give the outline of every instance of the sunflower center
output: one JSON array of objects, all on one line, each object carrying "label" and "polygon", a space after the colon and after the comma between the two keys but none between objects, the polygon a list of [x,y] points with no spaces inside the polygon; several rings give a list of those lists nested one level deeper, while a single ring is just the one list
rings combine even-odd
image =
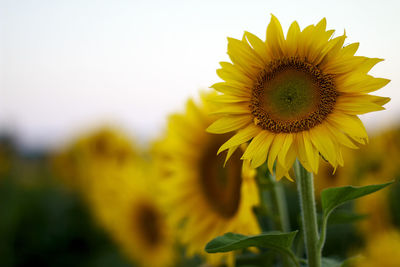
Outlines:
[{"label": "sunflower center", "polygon": [[200,172],[200,184],[208,202],[215,212],[226,218],[230,218],[234,216],[238,209],[240,201],[240,194],[242,178],[241,176],[242,164],[240,157],[240,153],[236,152],[232,155],[224,168],[224,163],[226,155],[221,154],[217,156],[218,148],[230,137],[225,135],[209,135],[210,142],[204,149],[204,151],[201,157],[199,166]]},{"label": "sunflower center", "polygon": [[138,208],[137,212],[133,219],[135,223],[134,227],[138,227],[137,232],[140,234],[142,241],[150,247],[156,246],[163,238],[161,220],[159,212],[153,206],[146,204],[141,204]]},{"label": "sunflower center", "polygon": [[98,156],[105,156],[109,153],[110,149],[110,144],[106,136],[102,135],[100,135],[96,137],[94,141],[93,146],[94,153]]},{"label": "sunflower center", "polygon": [[250,108],[254,117],[254,122],[266,130],[278,133],[283,132],[287,133],[304,131],[312,128],[321,123],[333,109],[338,95],[333,80],[333,76],[328,74],[324,74],[318,67],[299,59],[295,57],[273,60],[260,74],[252,90],[252,95]]}]

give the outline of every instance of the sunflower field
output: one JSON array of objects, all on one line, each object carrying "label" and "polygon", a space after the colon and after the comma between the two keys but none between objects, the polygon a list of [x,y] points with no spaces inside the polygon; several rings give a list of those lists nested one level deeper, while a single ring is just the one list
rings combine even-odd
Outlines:
[{"label": "sunflower field", "polygon": [[[262,38],[246,30],[239,39],[228,37],[226,44],[227,56],[216,71],[218,81],[182,102],[174,111],[167,114],[161,130],[148,136],[145,141],[119,124],[101,123],[94,127],[81,127],[77,134],[66,141],[50,148],[27,149],[12,131],[0,130],[0,266],[157,267],[275,266],[280,267],[400,267],[400,120],[396,119],[386,126],[372,131],[364,125],[364,116],[387,112],[385,106],[395,97],[379,92],[396,77],[374,75],[373,68],[384,59],[366,56],[358,42],[348,42],[347,33],[337,34],[327,26],[327,19],[323,18],[310,25],[300,26],[296,20],[284,27],[275,15],[267,15],[266,36]],[[154,67],[153,74],[167,70]],[[153,105],[163,97],[155,95]]]}]

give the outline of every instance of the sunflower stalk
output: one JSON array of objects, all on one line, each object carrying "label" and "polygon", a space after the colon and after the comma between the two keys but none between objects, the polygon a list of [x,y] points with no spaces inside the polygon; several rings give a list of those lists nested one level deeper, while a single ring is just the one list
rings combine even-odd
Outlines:
[{"label": "sunflower stalk", "polygon": [[[284,189],[281,183],[277,182],[275,176],[269,172],[267,165],[268,164],[264,164],[258,168],[258,181],[260,193],[260,201],[261,209],[265,211],[270,211],[269,214],[272,218],[275,229],[284,232],[288,232],[290,229],[287,206]],[[296,262],[295,255],[286,255],[282,257],[283,266],[291,266],[290,262]],[[269,193],[269,197],[267,199],[264,193]]]},{"label": "sunflower stalk", "polygon": [[275,176],[269,172],[266,163],[258,168],[258,180],[260,191],[260,204],[266,209],[264,210],[268,210],[267,204],[263,196],[265,191],[270,194],[270,213],[273,220],[274,225],[277,230],[284,232],[289,232],[290,228],[288,216],[287,206],[284,189],[281,183],[277,183]]},{"label": "sunflower stalk", "polygon": [[315,200],[314,194],[313,177],[312,173],[306,171],[297,159],[294,165],[294,169],[296,177],[296,181],[300,200],[301,215],[302,219],[303,231],[308,263],[308,267],[321,267],[321,251],[318,246],[319,240],[317,218]]},{"label": "sunflower stalk", "polygon": [[288,216],[287,205],[284,190],[282,184],[277,182],[275,176],[271,174],[268,171],[267,175],[267,179],[270,181],[271,187],[270,191],[271,195],[271,200],[272,204],[273,214],[276,214],[275,218],[275,222],[277,229],[283,232],[287,232],[290,230]]}]

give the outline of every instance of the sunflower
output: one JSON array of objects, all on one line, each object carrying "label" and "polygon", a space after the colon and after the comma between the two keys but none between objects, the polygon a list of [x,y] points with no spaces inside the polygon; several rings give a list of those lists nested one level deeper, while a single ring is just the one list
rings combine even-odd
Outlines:
[{"label": "sunflower", "polygon": [[[393,179],[398,179],[400,172],[400,148],[399,135],[400,131],[397,129],[391,129],[371,138],[370,145],[357,151],[357,156],[353,165],[353,171],[352,176],[356,178],[362,185],[372,184],[377,182],[382,183],[388,182]],[[360,221],[357,228],[362,232],[364,236],[369,236],[379,234],[392,226],[396,215],[391,209],[391,195],[397,191],[392,187],[356,200],[355,203],[356,212],[368,215],[368,219]]]},{"label": "sunflower", "polygon": [[77,139],[72,145],[70,145],[62,151],[56,153],[52,160],[53,169],[57,175],[62,179],[64,183],[73,188],[81,190],[86,190],[87,185],[92,183],[88,180],[96,177],[92,177],[91,169],[100,169],[109,166],[119,167],[129,163],[135,162],[139,157],[138,150],[135,145],[126,135],[119,131],[110,127],[103,127]]},{"label": "sunflower", "polygon": [[379,235],[375,235],[372,239],[368,240],[365,248],[361,255],[363,256],[355,260],[355,264],[350,265],[356,267],[373,267],[377,266],[388,267],[395,267],[400,266],[400,257],[398,252],[400,251],[400,232],[396,229],[390,229]]},{"label": "sunflower", "polygon": [[369,140],[362,122],[357,115],[385,109],[381,107],[391,99],[367,94],[386,85],[390,81],[382,78],[376,78],[368,74],[369,70],[383,59],[355,56],[359,43],[353,43],[343,47],[346,35],[332,38],[334,30],[326,30],[326,20],[322,19],[317,25],[311,25],[301,31],[296,21],[292,23],[285,38],[279,21],[273,14],[266,33],[266,42],[245,31],[242,41],[228,37],[228,54],[232,62],[220,62],[221,68],[216,72],[224,81],[211,86],[220,93],[211,99],[223,105],[213,113],[222,116],[208,128],[208,132],[220,134],[234,131],[238,132],[221,146],[218,152],[237,147],[241,144],[252,140],[241,158],[251,160],[252,167],[258,167],[266,161],[271,172],[276,161],[276,174],[278,179],[284,176],[288,177],[288,171],[297,157],[308,171],[318,173],[319,154],[335,168],[343,163],[341,147],[357,148],[357,143],[364,144]]},{"label": "sunflower", "polygon": [[76,145],[76,149],[81,161],[85,161],[85,164],[96,164],[100,165],[104,163],[109,164],[120,165],[132,159],[135,159],[138,155],[137,149],[131,140],[124,134],[120,131],[108,127],[104,127],[78,141]]},{"label": "sunflower", "polygon": [[168,178],[164,179],[166,192],[169,196],[167,201],[170,207],[169,215],[172,223],[177,226],[181,226],[179,233],[180,241],[187,246],[187,252],[190,257],[196,254],[205,256],[208,263],[216,264],[233,259],[233,254],[206,254],[203,249],[207,243],[214,238],[227,232],[233,232],[245,234],[255,234],[260,232],[256,217],[252,211],[252,207],[258,204],[258,192],[254,178],[255,170],[250,168],[248,161],[241,162],[239,152],[231,154],[231,159],[224,168],[224,157],[215,155],[217,151],[227,137],[209,134],[205,130],[212,122],[214,118],[207,114],[214,108],[204,101],[210,95],[202,95],[202,104],[197,105],[190,99],[187,104],[185,113],[172,115],[169,119],[167,134],[163,146],[163,156],[168,158],[163,169],[168,171]]},{"label": "sunflower", "polygon": [[90,169],[90,175],[96,179],[90,179],[91,184],[87,189],[87,199],[93,213],[97,220],[108,232],[128,258],[142,266],[157,267],[172,266],[174,258],[174,237],[172,229],[167,220],[164,207],[157,188],[158,181],[153,172],[151,163],[137,160],[134,162],[128,162],[122,166],[108,165],[101,166],[95,169]]},{"label": "sunflower", "polygon": [[399,176],[400,172],[400,130],[395,128],[394,129],[390,129],[380,133],[372,137],[369,145],[358,150],[354,162],[354,172],[353,176],[362,183],[366,179],[378,181],[383,183]]},{"label": "sunflower", "polygon": [[174,257],[173,247],[174,243],[173,232],[167,221],[157,185],[159,181],[153,170],[152,163],[144,159],[141,154],[128,137],[121,132],[108,127],[98,130],[81,138],[54,159],[56,169],[64,180],[81,194],[88,205],[97,223],[105,229],[128,257],[141,266],[160,267],[172,265]]},{"label": "sunflower", "polygon": [[[387,189],[383,190],[356,200],[355,205],[355,209],[358,214],[363,214],[367,215],[367,218],[358,222],[357,225],[357,230],[361,232],[366,237],[380,234],[392,226],[392,219],[390,207],[389,202],[389,195],[390,191]],[[375,177],[371,177],[363,181],[362,185],[367,185],[376,182]]]}]

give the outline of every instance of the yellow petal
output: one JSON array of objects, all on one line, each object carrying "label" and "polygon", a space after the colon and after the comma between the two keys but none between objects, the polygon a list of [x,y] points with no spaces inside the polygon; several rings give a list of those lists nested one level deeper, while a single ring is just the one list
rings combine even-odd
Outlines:
[{"label": "yellow petal", "polygon": [[231,95],[227,95],[215,94],[216,95],[211,95],[206,98],[207,101],[209,101],[217,103],[234,103],[250,101],[250,96],[243,97],[245,96],[240,97]]},{"label": "yellow petal", "polygon": [[356,70],[362,67],[364,62],[365,62],[365,57],[362,57],[355,56],[351,57],[343,58],[338,57],[334,59],[328,64],[324,65],[323,71],[326,73],[341,74],[345,74]]},{"label": "yellow petal", "polygon": [[325,119],[336,128],[340,129],[344,132],[346,133],[352,138],[357,141],[359,141],[359,139],[355,139],[354,137],[358,137],[359,138],[368,140],[368,136],[364,126],[360,119],[356,116],[352,115],[348,115],[336,112],[337,113],[332,113]]},{"label": "yellow petal", "polygon": [[348,76],[337,77],[336,81],[337,83],[337,89],[339,92],[354,93],[367,93],[375,91],[387,85],[391,81],[388,79],[380,78],[376,78],[369,75],[366,75],[362,73],[355,73],[355,74]]},{"label": "yellow petal", "polygon": [[309,172],[313,172],[310,161],[308,160],[306,152],[302,133],[297,133],[295,139],[296,145],[295,145],[297,156],[299,159],[299,160],[305,169]]},{"label": "yellow petal", "polygon": [[219,63],[222,68],[223,69],[234,75],[243,76],[245,76],[241,79],[244,81],[252,80],[253,76],[254,76],[253,74],[248,72],[244,69],[242,68],[238,65],[237,64],[235,65],[229,62],[221,62]]},{"label": "yellow petal", "polygon": [[359,43],[353,43],[348,45],[344,47],[343,46],[342,52],[344,56],[353,56],[355,54],[359,47]]},{"label": "yellow petal", "polygon": [[268,51],[268,48],[265,42],[264,42],[255,35],[246,31],[245,34],[245,36],[250,44],[258,55],[259,55],[262,60],[263,58],[264,63],[267,63],[270,59]]},{"label": "yellow petal", "polygon": [[217,69],[217,75],[222,79],[228,82],[231,81],[237,81],[244,84],[253,84],[253,80],[252,80],[242,73],[241,73],[238,71],[228,67],[228,64],[224,64],[224,67],[221,69]]},{"label": "yellow petal", "polygon": [[335,31],[334,30],[330,30],[323,33],[321,33],[314,38],[315,40],[311,45],[311,52],[309,52],[310,60],[314,65],[319,65],[329,51],[329,47],[330,49],[331,47],[329,44],[329,40]]},{"label": "yellow petal", "polygon": [[246,142],[258,134],[261,130],[261,129],[253,124],[250,124],[250,125],[243,129],[238,131],[236,134],[221,146],[217,153],[218,154],[223,151],[231,147],[237,146],[242,144]]},{"label": "yellow petal", "polygon": [[226,116],[219,119],[212,123],[206,130],[207,132],[211,133],[220,134],[230,132],[244,127],[247,125],[252,122],[252,117],[247,115],[240,115],[236,116]]},{"label": "yellow petal", "polygon": [[289,169],[293,166],[295,159],[296,161],[297,150],[295,148],[295,144],[293,144],[291,149],[289,149],[287,154],[286,157],[284,165],[287,169]]},{"label": "yellow petal", "polygon": [[278,155],[278,159],[284,167],[288,167],[285,165],[286,157],[288,150],[290,150],[293,142],[293,134],[287,134],[285,138],[285,140]]},{"label": "yellow petal", "polygon": [[311,141],[311,138],[308,130],[303,132],[303,137],[304,145],[306,153],[307,159],[310,165],[314,172],[314,173],[318,173],[319,161],[319,157],[318,152],[314,147]]},{"label": "yellow petal", "polygon": [[228,54],[233,63],[237,64],[247,71],[256,75],[259,70],[264,67],[264,63],[255,53],[248,44],[244,43],[243,41],[232,38],[228,38]]},{"label": "yellow petal", "polygon": [[350,138],[341,131],[341,129],[338,129],[331,125],[327,121],[326,126],[330,131],[333,136],[337,139],[338,143],[353,149],[358,149],[358,147],[352,142]]},{"label": "yellow petal", "polygon": [[270,146],[273,141],[275,134],[271,133],[267,131],[262,131],[252,140],[242,157],[242,159],[247,159],[251,160],[251,166],[252,168],[256,168],[263,164],[266,160]]},{"label": "yellow petal", "polygon": [[285,134],[276,134],[273,142],[270,148],[270,150],[268,154],[267,164],[269,169],[272,174],[273,172],[273,166],[276,158],[279,152],[280,151],[285,140]]},{"label": "yellow petal", "polygon": [[276,57],[280,57],[284,55],[282,51],[285,51],[285,42],[283,33],[281,25],[279,21],[275,16],[271,14],[271,20],[267,28],[266,41],[267,44],[271,51],[271,55],[275,56]]},{"label": "yellow petal", "polygon": [[191,98],[190,100],[187,101],[186,105],[186,109],[189,119],[190,117],[192,121],[200,121],[204,118],[204,114],[200,111],[198,107]]},{"label": "yellow petal", "polygon": [[233,103],[231,104],[226,104],[222,107],[210,113],[210,115],[224,114],[228,115],[232,115],[249,114],[251,113],[250,109],[248,104],[238,103]]},{"label": "yellow petal", "polygon": [[277,161],[276,168],[276,179],[277,181],[281,180],[285,175],[290,181],[293,181],[293,179],[289,176],[288,171],[289,169],[283,166]]},{"label": "yellow petal", "polygon": [[291,25],[288,31],[286,40],[288,53],[288,56],[295,56],[297,51],[298,41],[298,37],[300,33],[300,28],[296,20]]},{"label": "yellow petal", "polygon": [[327,47],[328,41],[334,31],[326,31],[326,19],[324,18],[314,27],[310,27],[310,30],[308,31],[308,35],[305,34],[304,38],[304,42],[308,48],[305,48],[305,55],[310,62],[316,65],[323,59],[324,55],[323,51]]},{"label": "yellow petal", "polygon": [[328,43],[321,53],[325,56],[324,57],[319,65],[320,68],[324,71],[325,71],[326,66],[330,64],[331,63],[330,61],[335,58],[342,47],[346,38],[346,34],[343,35],[335,38],[329,41]]},{"label": "yellow petal", "polygon": [[374,102],[375,104],[383,106],[384,105],[388,103],[391,99],[388,97],[383,97],[372,95],[364,95],[362,96],[363,97],[359,96],[360,99],[360,97],[364,99],[368,99],[370,101]]},{"label": "yellow petal", "polygon": [[227,154],[227,155],[224,162],[224,168],[226,164],[229,159],[237,149],[239,146],[238,144],[238,146],[234,146],[229,148]]},{"label": "yellow petal", "polygon": [[246,96],[251,96],[251,89],[248,88],[240,85],[240,84],[235,83],[219,82],[221,83],[216,83],[211,86],[211,88],[213,88],[217,91],[222,93],[232,95],[242,97],[240,96],[248,97]]},{"label": "yellow petal", "polygon": [[323,156],[332,166],[336,167],[337,165],[336,151],[336,147],[333,141],[330,137],[330,135],[328,131],[325,126],[326,125],[320,125],[315,127],[310,130],[309,133],[313,144]]},{"label": "yellow petal", "polygon": [[348,114],[354,115],[363,114],[375,111],[384,110],[383,105],[390,101],[391,98],[368,95],[350,95],[344,96],[338,98],[334,108]]},{"label": "yellow petal", "polygon": [[318,33],[322,34],[323,33],[326,31],[326,27],[327,21],[326,23],[326,18],[323,18],[316,26],[316,31],[317,29]]},{"label": "yellow petal", "polygon": [[344,165],[344,161],[341,148],[338,148],[337,151],[337,160],[339,165],[342,166]]},{"label": "yellow petal", "polygon": [[357,67],[357,71],[365,73],[367,73],[378,63],[384,61],[384,59],[378,58],[373,58],[363,57],[364,59],[364,61],[358,69]]}]

